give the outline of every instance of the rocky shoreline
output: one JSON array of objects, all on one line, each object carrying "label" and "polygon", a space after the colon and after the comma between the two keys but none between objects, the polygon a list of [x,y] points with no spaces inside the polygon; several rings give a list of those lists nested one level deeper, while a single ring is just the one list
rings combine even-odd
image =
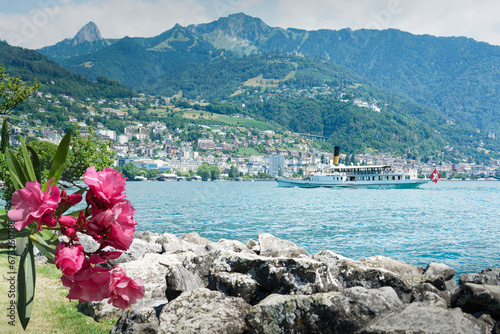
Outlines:
[{"label": "rocky shoreline", "polygon": [[[500,333],[500,269],[485,269],[479,273],[462,275],[458,285],[454,279],[455,271],[447,265],[432,262],[425,268],[411,265],[382,256],[374,256],[355,261],[326,250],[312,255],[293,243],[268,234],[260,234],[257,241],[250,240],[245,244],[238,241],[222,239],[214,243],[193,232],[178,238],[174,235],[142,232],[134,234],[134,241],[129,251],[115,261],[124,264],[129,276],[142,278],[146,289],[145,298],[128,310],[116,309],[104,301],[78,305],[81,311],[99,321],[120,317],[110,333],[357,333],[361,334],[404,333]],[[85,248],[92,248],[91,240],[81,240]]]}]

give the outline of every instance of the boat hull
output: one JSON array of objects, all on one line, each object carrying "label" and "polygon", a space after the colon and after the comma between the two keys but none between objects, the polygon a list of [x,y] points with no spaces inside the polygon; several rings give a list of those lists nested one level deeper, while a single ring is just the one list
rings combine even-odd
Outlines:
[{"label": "boat hull", "polygon": [[417,188],[421,185],[428,183],[430,180],[422,179],[396,180],[378,181],[316,181],[312,180],[290,179],[275,177],[279,187],[289,187],[312,188],[326,187],[329,188],[357,188],[380,189],[408,189]]}]

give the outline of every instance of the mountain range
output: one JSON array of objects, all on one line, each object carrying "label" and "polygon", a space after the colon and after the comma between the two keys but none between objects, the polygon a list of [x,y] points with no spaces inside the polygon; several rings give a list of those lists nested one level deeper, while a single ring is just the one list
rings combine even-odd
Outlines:
[{"label": "mountain range", "polygon": [[[227,61],[256,54],[285,53],[303,56],[340,65],[367,79],[375,86],[403,97],[411,101],[437,110],[445,121],[469,125],[482,132],[500,133],[500,47],[462,37],[437,37],[426,35],[415,35],[394,29],[382,30],[323,30],[309,31],[290,28],[286,29],[268,26],[260,19],[240,13],[223,17],[214,22],[183,27],[177,24],[171,29],[155,37],[139,38],[106,39],[102,37],[96,25],[91,22],[81,29],[73,39],[67,39],[55,45],[38,50],[73,71],[93,78],[104,76],[117,80],[131,88],[152,94],[162,93],[163,82],[168,82],[183,65],[204,63],[204,68],[209,68],[213,62]],[[199,98],[206,98],[211,90],[200,92]]]}]

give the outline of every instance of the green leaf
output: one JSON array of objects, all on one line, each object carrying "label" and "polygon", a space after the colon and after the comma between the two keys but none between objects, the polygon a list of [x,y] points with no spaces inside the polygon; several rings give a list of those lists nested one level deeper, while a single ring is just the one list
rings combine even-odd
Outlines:
[{"label": "green leaf", "polygon": [[72,216],[76,218],[78,218],[79,215],[81,211],[84,211],[84,209],[80,210],[78,210],[70,213],[66,215],[68,216]]},{"label": "green leaf", "polygon": [[39,183],[42,183],[41,178],[41,165],[38,154],[36,152],[32,147],[28,146],[27,149],[30,151],[31,155],[31,159],[33,166],[36,179]]},{"label": "green leaf", "polygon": [[44,241],[55,249],[55,248],[59,242],[59,240],[56,234],[55,234],[49,230],[41,230],[43,231],[39,231],[34,235],[41,236]]},{"label": "green leaf", "polygon": [[5,222],[6,225],[4,226],[10,226],[10,224],[8,223],[10,220],[10,219],[7,214],[7,211],[4,209],[0,209],[0,224],[3,224],[2,221]]},{"label": "green leaf", "polygon": [[14,228],[7,227],[5,228],[1,228],[0,231],[0,242],[16,239],[24,237],[28,237],[31,233],[30,229],[26,228],[20,231]]},{"label": "green leaf", "polygon": [[[63,138],[60,143],[57,150],[52,162],[51,167],[47,179],[49,180],[52,178],[56,179],[56,174],[59,174],[59,178],[51,184],[56,184],[59,180],[61,173],[62,175],[62,170],[66,161],[67,156],[69,149],[71,138],[71,131],[68,131]],[[48,183],[46,183],[41,191],[45,191],[47,189]]]},{"label": "green leaf", "polygon": [[29,179],[29,181],[36,181],[35,171],[34,170],[31,158],[26,147],[24,140],[21,140],[21,147],[25,164],[27,175]]},{"label": "green leaf", "polygon": [[33,245],[30,239],[28,239],[26,247],[20,259],[17,281],[17,308],[20,322],[24,330],[26,329],[30,320],[32,308],[34,303],[35,285],[36,280],[35,275],[35,267],[33,249]]},{"label": "green leaf", "polygon": [[6,153],[6,159],[7,165],[9,169],[12,180],[16,189],[19,189],[24,187],[27,181],[27,179],[23,169],[14,153],[11,149],[8,149]]},{"label": "green leaf", "polygon": [[65,166],[63,165],[62,164],[58,170],[57,170],[52,179],[53,179],[52,185],[53,184],[57,184],[59,181],[64,170]]},{"label": "green leaf", "polygon": [[46,230],[42,230],[33,235],[33,239],[31,239],[36,247],[47,257],[49,261],[53,263],[55,259],[55,249],[59,241],[56,235],[51,232]]}]

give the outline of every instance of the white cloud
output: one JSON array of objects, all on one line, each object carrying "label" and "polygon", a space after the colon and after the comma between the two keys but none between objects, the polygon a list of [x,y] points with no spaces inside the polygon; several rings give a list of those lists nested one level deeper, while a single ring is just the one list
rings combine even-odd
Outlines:
[{"label": "white cloud", "polygon": [[496,0],[481,0],[477,1],[459,0],[361,0],[313,0],[309,1],[295,0],[279,0],[275,21],[268,24],[284,27],[295,27],[310,30],[323,29],[341,29],[349,27],[353,29],[367,28],[380,29],[395,28],[417,34],[429,34],[439,36],[466,36],[493,44],[500,45],[500,23],[498,19],[498,13],[500,13],[500,2]]},{"label": "white cloud", "polygon": [[406,14],[395,22],[397,28],[419,34],[428,34],[440,36],[464,36],[469,37],[492,44],[500,45],[500,23],[498,17],[498,13],[500,13],[500,2],[493,0],[465,1],[441,0],[443,1],[425,1],[425,10],[422,10],[418,2],[407,1],[405,8]]},{"label": "white cloud", "polygon": [[78,4],[72,3],[62,4],[62,0],[52,0],[52,2],[58,2],[62,5],[46,8],[36,8],[25,14],[7,14],[0,13],[0,38],[6,40],[11,44],[34,49],[54,44],[66,38],[72,38],[80,28],[90,21],[94,21],[98,26],[104,38],[117,38],[127,36],[141,36],[148,37],[157,35],[171,28],[177,23],[184,25],[211,21],[206,17],[204,8],[197,0],[166,0],[156,1],[134,0],[107,0],[103,1],[93,0]]}]

